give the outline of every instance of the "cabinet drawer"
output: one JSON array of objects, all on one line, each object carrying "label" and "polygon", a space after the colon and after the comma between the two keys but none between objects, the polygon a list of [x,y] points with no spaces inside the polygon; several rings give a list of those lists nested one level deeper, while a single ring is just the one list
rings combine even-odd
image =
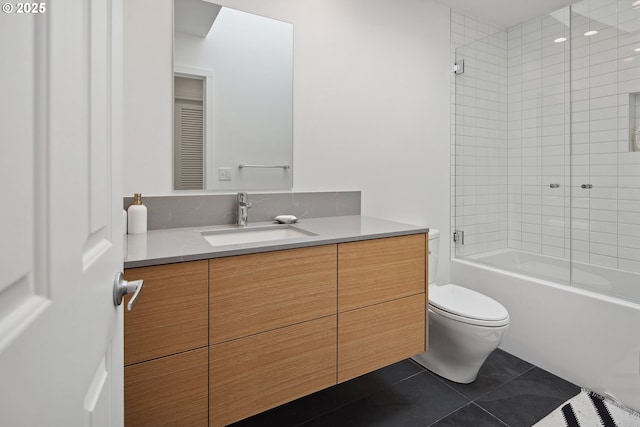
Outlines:
[{"label": "cabinet drawer", "polygon": [[125,367],[125,383],[124,390],[125,412],[125,424],[128,427],[147,426],[151,427],[170,426],[207,426],[208,418],[208,348],[201,349],[162,358]]},{"label": "cabinet drawer", "polygon": [[338,281],[339,285],[338,304],[338,312],[350,310],[419,293],[425,293],[426,267],[426,249],[427,241],[425,234],[412,235],[355,242],[343,243],[338,245]]},{"label": "cabinet drawer", "polygon": [[210,347],[210,426],[223,426],[335,384],[336,380],[336,315],[331,316],[215,345]]},{"label": "cabinet drawer", "polygon": [[426,314],[425,293],[416,295],[355,310],[338,314],[338,382],[342,382],[385,366],[414,355],[425,351],[425,318]]},{"label": "cabinet drawer", "polygon": [[329,315],[336,314],[337,277],[336,268],[336,245],[323,246],[215,259],[210,260],[211,293],[210,304],[210,331],[212,344],[221,342]]},{"label": "cabinet drawer", "polygon": [[[208,346],[208,262],[200,261],[130,269],[125,271],[126,280],[144,279],[144,288],[137,304],[131,312],[125,310],[125,332],[124,336],[125,346],[125,366],[131,364],[201,347]],[[125,302],[131,297],[127,295]]]}]

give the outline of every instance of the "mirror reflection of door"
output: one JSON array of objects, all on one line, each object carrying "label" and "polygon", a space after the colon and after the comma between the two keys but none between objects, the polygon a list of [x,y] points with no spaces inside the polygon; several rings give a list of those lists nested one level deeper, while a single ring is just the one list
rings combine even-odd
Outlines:
[{"label": "mirror reflection of door", "polygon": [[204,124],[203,120],[204,102],[204,80],[199,78],[174,76],[174,128],[175,132],[174,175],[174,189],[179,190],[203,190],[204,166]]}]

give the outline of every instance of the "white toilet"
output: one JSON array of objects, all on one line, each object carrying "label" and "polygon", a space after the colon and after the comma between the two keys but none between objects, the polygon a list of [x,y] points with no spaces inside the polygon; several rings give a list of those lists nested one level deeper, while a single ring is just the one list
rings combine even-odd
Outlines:
[{"label": "white toilet", "polygon": [[453,284],[439,285],[435,284],[438,263],[439,241],[439,230],[429,230],[429,299],[428,310],[429,314],[428,351],[413,357],[415,361],[440,376],[458,383],[469,383],[475,380],[480,368],[490,353],[498,347],[509,324],[509,315],[504,306],[489,297],[469,289]]}]

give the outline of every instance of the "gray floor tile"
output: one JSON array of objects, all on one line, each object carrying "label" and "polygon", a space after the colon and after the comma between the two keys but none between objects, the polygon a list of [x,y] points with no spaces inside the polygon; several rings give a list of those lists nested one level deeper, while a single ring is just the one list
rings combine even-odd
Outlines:
[{"label": "gray floor tile", "polygon": [[506,425],[495,417],[473,403],[471,403],[466,406],[458,410],[452,414],[431,425],[433,427],[506,427]]},{"label": "gray floor tile", "polygon": [[341,408],[355,426],[424,427],[468,404],[468,400],[427,372],[422,372],[383,390]]},{"label": "gray floor tile", "polygon": [[347,416],[343,411],[338,409],[338,410],[332,412],[319,417],[313,419],[299,426],[300,427],[358,427],[350,422]]},{"label": "gray floor tile", "polygon": [[478,405],[509,425],[514,427],[525,426],[530,426],[542,418],[566,400],[579,393],[580,388],[542,369],[535,367],[513,380],[481,397],[475,401]]},{"label": "gray floor tile", "polygon": [[384,389],[423,371],[422,367],[414,363],[409,359],[407,359],[396,363],[337,385],[325,390],[326,394],[336,407],[339,407],[372,394]]}]

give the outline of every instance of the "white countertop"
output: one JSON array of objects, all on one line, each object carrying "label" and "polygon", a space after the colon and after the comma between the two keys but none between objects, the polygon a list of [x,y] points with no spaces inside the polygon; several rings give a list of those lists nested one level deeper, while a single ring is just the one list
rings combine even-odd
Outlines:
[{"label": "white countertop", "polygon": [[[226,225],[154,230],[142,234],[125,236],[125,249],[124,268],[132,268],[247,254],[296,248],[414,234],[427,233],[429,228],[356,215],[305,219],[299,220],[294,226],[315,234],[315,235],[280,240],[218,246],[211,246],[200,233],[203,231],[239,228],[233,225]],[[262,227],[274,223],[268,222],[253,223],[241,228]]]}]

